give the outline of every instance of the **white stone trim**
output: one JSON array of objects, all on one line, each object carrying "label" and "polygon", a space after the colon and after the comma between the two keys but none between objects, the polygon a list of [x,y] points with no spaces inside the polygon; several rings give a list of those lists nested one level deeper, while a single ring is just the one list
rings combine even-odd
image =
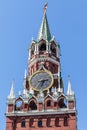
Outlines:
[{"label": "white stone trim", "polygon": [[37,45],[35,43],[35,47],[34,54],[37,54]]},{"label": "white stone trim", "polygon": [[29,48],[29,52],[28,59],[30,59],[31,55],[31,48]]},{"label": "white stone trim", "polygon": [[30,68],[34,63],[39,62],[49,61],[56,64],[57,65],[59,65],[59,62],[49,57],[45,58],[40,58],[34,59],[36,58],[31,59],[29,66]]},{"label": "white stone trim", "polygon": [[70,114],[73,113],[77,113],[76,110],[72,109],[74,110],[70,110],[66,108],[66,109],[52,110],[51,108],[51,111],[47,110],[41,111],[37,111],[39,110],[25,112],[23,111],[17,111],[11,112],[7,113],[9,112],[6,113],[6,117],[13,116],[28,116],[35,115],[33,116],[37,115],[35,116],[40,115],[50,115],[48,114],[52,115],[63,114],[67,113],[65,114],[70,113]]}]

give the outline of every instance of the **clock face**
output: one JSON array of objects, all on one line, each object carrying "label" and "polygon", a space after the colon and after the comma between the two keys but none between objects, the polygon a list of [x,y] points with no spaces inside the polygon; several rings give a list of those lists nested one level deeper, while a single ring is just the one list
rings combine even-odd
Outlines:
[{"label": "clock face", "polygon": [[53,83],[53,77],[51,73],[49,71],[49,73],[43,70],[39,70],[41,71],[38,71],[31,76],[30,81],[30,85],[34,90],[38,91],[42,90],[43,91],[51,87]]}]

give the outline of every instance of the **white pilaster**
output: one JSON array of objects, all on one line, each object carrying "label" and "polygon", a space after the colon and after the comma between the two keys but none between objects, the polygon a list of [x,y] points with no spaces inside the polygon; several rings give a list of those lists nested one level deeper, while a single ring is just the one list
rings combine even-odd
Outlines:
[{"label": "white pilaster", "polygon": [[39,45],[37,43],[37,54],[39,54]]},{"label": "white pilaster", "polygon": [[32,58],[31,57],[31,48],[29,48],[29,54],[28,59]]},{"label": "white pilaster", "polygon": [[59,63],[58,70],[58,92],[62,91],[60,89],[60,65]]},{"label": "white pilaster", "polygon": [[49,43],[49,53],[51,53],[51,48],[50,50],[51,43]]},{"label": "white pilaster", "polygon": [[59,59],[60,57],[60,49],[58,45],[56,47],[56,55]]},{"label": "white pilaster", "polygon": [[59,46],[56,46],[56,57],[60,57],[58,55],[58,50],[59,52],[58,47]]}]

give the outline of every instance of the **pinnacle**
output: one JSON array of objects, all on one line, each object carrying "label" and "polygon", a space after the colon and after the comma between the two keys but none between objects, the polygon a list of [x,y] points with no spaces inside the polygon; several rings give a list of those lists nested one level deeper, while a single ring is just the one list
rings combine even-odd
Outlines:
[{"label": "pinnacle", "polygon": [[70,76],[68,76],[68,86],[67,95],[74,95],[74,91],[73,93],[72,88],[70,80]]},{"label": "pinnacle", "polygon": [[41,25],[38,37],[38,41],[39,40],[43,39],[49,41],[51,40],[51,35],[48,22],[47,19],[46,12],[44,12],[44,13]]}]

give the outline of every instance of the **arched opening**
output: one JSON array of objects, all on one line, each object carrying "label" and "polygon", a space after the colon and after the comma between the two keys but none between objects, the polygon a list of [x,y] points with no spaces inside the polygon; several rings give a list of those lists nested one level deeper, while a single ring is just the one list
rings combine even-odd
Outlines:
[{"label": "arched opening", "polygon": [[35,102],[32,100],[29,104],[29,110],[37,110],[37,106]]},{"label": "arched opening", "polygon": [[42,119],[39,119],[38,122],[38,127],[42,127]]},{"label": "arched opening", "polygon": [[42,43],[40,46],[39,50],[41,51],[45,51],[46,49],[46,43]]},{"label": "arched opening", "polygon": [[56,54],[56,47],[54,43],[52,44],[51,44],[50,48],[53,55],[55,56]]},{"label": "arched opening", "polygon": [[23,102],[21,99],[18,99],[15,104],[15,110],[19,111],[22,110],[22,106]]},{"label": "arched opening", "polygon": [[22,120],[21,123],[21,127],[26,127],[26,123],[25,120]]},{"label": "arched opening", "polygon": [[48,100],[47,103],[47,107],[50,107],[51,105],[51,100]]},{"label": "arched opening", "polygon": [[67,107],[66,103],[66,99],[62,98],[58,101],[58,104],[59,108],[66,108]]}]

